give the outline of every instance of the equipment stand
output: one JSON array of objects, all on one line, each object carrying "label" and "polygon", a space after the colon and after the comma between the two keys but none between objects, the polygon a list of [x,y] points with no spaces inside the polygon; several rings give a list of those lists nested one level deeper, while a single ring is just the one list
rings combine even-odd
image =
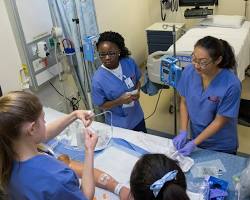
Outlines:
[{"label": "equipment stand", "polygon": [[[174,134],[177,135],[177,108],[176,110],[177,104],[177,92],[175,86],[174,88]],[[173,38],[173,57],[176,57],[176,29],[174,24],[173,26],[173,32],[172,30]]]}]

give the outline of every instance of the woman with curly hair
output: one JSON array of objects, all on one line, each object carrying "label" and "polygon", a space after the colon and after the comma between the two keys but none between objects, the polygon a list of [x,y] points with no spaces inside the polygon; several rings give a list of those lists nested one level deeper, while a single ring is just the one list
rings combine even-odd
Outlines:
[{"label": "woman with curly hair", "polygon": [[[92,80],[92,95],[93,103],[98,106],[103,110],[108,110],[112,112],[113,118],[113,125],[116,126],[133,130],[146,132],[145,120],[144,119],[144,114],[139,102],[140,92],[140,84],[139,80],[141,76],[141,72],[133,59],[129,57],[130,53],[125,45],[123,37],[119,33],[108,31],[100,34],[99,40],[96,45],[102,64],[95,73]],[[110,114],[106,114],[105,118],[106,124],[111,124],[111,118]]]}]

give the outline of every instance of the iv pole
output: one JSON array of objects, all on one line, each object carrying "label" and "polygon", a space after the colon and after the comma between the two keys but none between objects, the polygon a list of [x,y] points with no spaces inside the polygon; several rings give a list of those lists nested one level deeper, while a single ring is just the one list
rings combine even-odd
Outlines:
[{"label": "iv pole", "polygon": [[[177,92],[175,87],[174,89],[174,134],[177,135],[177,108],[176,110],[177,104]],[[173,38],[173,57],[176,57],[176,29],[174,24],[173,26],[173,32],[172,30]]]}]

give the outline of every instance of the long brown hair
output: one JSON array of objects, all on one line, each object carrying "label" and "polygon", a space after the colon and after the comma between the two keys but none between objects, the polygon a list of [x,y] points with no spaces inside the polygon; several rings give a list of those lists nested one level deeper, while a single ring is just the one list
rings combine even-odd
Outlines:
[{"label": "long brown hair", "polygon": [[39,100],[36,96],[30,93],[21,91],[15,91],[7,94],[1,97],[0,98],[0,150],[1,148],[0,155],[0,187],[1,191],[5,191],[7,189],[9,181],[11,174],[13,162],[14,159],[17,155],[13,148],[13,141],[17,139],[20,135],[22,126],[25,122],[31,122],[36,121],[39,117],[42,111],[42,105]]}]

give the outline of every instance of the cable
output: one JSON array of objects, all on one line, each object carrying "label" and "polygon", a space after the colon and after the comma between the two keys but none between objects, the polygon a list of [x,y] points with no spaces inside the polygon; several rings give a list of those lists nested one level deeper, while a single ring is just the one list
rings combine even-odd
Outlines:
[{"label": "cable", "polygon": [[70,99],[62,94],[53,84],[49,81],[50,84],[59,95],[63,97],[70,102],[71,105],[73,110],[78,110],[79,108],[79,103],[81,99],[81,98],[80,96],[78,100],[76,97],[72,97],[72,99]]},{"label": "cable", "polygon": [[149,116],[144,119],[146,120],[153,116],[156,111],[156,110],[158,106],[159,101],[163,88],[162,89],[161,87],[160,92],[158,96],[154,110]]}]

